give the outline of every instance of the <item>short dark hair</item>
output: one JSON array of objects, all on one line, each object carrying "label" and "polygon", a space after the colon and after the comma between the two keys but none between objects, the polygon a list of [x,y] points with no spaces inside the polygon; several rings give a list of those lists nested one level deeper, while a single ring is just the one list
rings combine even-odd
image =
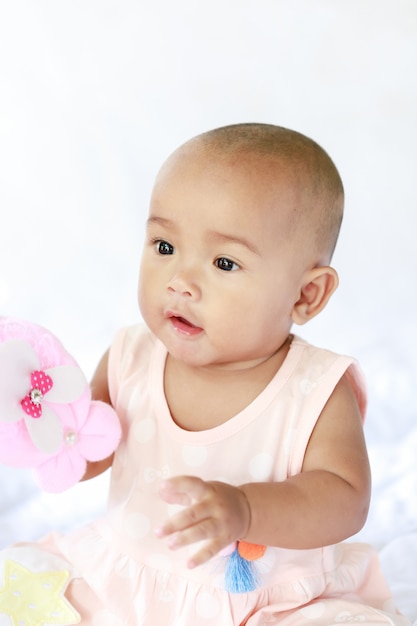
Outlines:
[{"label": "short dark hair", "polygon": [[262,123],[239,123],[214,129],[197,136],[188,143],[198,142],[206,150],[226,155],[246,152],[283,159],[293,169],[294,175],[312,195],[314,199],[309,227],[314,230],[318,247],[331,257],[337,241],[343,216],[344,192],[342,180],[334,163],[325,150],[315,141],[299,132],[275,125]]}]

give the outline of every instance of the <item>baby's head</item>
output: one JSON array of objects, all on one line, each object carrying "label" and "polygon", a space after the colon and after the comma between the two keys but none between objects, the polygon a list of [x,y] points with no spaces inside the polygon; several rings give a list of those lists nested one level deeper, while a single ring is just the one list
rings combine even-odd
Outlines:
[{"label": "baby's head", "polygon": [[[288,235],[310,251],[316,250],[317,264],[327,264],[331,259],[337,240],[343,216],[344,192],[341,178],[333,162],[328,155],[316,142],[302,134],[289,129],[269,124],[249,123],[221,127],[202,134],[192,139],[179,148],[172,156],[174,159],[181,155],[199,153],[210,163],[235,168],[237,176],[242,175],[249,185],[254,185],[259,196],[257,210],[270,209],[274,193],[276,194],[276,210],[284,214],[281,200],[284,193],[287,201],[285,208],[288,212],[286,224],[290,229]],[[268,194],[267,207],[262,206],[264,193]]]},{"label": "baby's head", "polygon": [[146,242],[141,265],[139,299],[143,318],[172,353],[182,354],[178,358],[203,360],[202,336],[206,338],[207,362],[244,362],[263,357],[283,343],[293,322],[303,324],[321,311],[337,286],[337,274],[329,265],[339,232],[343,211],[343,186],[336,168],[324,150],[313,141],[297,132],[268,124],[238,124],[213,130],[195,137],[178,148],[164,163],[156,179],[151,199]]}]

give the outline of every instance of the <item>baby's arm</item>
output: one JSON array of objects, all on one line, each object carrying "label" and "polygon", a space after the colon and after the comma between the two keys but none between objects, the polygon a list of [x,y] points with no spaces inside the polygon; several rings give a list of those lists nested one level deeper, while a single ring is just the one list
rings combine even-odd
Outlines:
[{"label": "baby's arm", "polygon": [[[276,496],[270,509],[272,515],[266,518],[262,510],[263,504],[269,496],[267,484],[249,484],[242,487],[251,507],[251,521],[246,540],[254,543],[258,528],[263,540],[255,542],[269,545],[268,540],[280,536],[278,546],[305,549],[332,544],[350,537],[362,528],[366,520],[369,506],[371,485],[369,462],[364,437],[362,421],[354,394],[349,382],[343,377],[328,401],[313,431],[307,448],[301,473],[276,485]],[[274,514],[278,514],[278,523],[275,528]]]},{"label": "baby's arm", "polygon": [[345,376],[338,384],[322,412],[308,444],[301,473],[279,483],[253,483],[235,487],[214,482],[206,482],[194,477],[178,477],[165,481],[161,487],[161,495],[166,501],[189,505],[183,511],[177,514],[156,531],[160,537],[168,536],[173,549],[206,539],[202,547],[189,562],[189,566],[196,566],[206,561],[227,545],[241,539],[253,543],[293,549],[310,549],[339,542],[358,532],[366,520],[370,498],[370,471],[360,414],[352,388]]},{"label": "baby's arm", "polygon": [[[92,400],[99,400],[107,403],[111,405],[108,383],[108,373],[107,375],[108,365],[109,351],[107,350],[101,359],[96,369],[90,384],[92,396]],[[82,479],[83,481],[94,477],[102,473],[112,465],[114,455],[113,454],[109,457],[97,462],[88,462],[86,471]]]}]

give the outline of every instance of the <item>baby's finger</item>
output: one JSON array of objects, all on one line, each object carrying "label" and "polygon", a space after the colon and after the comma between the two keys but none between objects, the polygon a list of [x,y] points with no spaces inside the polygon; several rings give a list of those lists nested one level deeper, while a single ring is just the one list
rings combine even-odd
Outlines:
[{"label": "baby's finger", "polygon": [[226,547],[224,543],[220,543],[219,541],[214,540],[212,541],[208,541],[204,543],[202,548],[195,553],[187,562],[187,567],[192,569],[207,562],[215,556],[225,547]]},{"label": "baby's finger", "polygon": [[[185,530],[193,528],[194,529],[194,533],[197,537],[196,541],[206,537],[200,527],[203,522],[209,517],[210,511],[209,507],[204,503],[197,503],[175,514],[154,531],[160,537],[164,537],[176,533],[183,533]],[[189,541],[186,543],[190,543],[193,541]]]},{"label": "baby's finger", "polygon": [[218,522],[212,518],[204,517],[199,520],[191,523],[189,523],[188,518],[183,528],[175,528],[172,533],[166,533],[164,535],[171,534],[171,536],[168,542],[169,547],[173,549],[181,548],[194,543],[200,542],[207,539],[211,539],[218,534]]},{"label": "baby's finger", "polygon": [[187,506],[194,500],[199,500],[203,498],[209,488],[207,484],[199,478],[190,476],[176,476],[162,481],[159,487],[159,494],[163,500],[170,504],[181,504]]},{"label": "baby's finger", "polygon": [[212,558],[228,545],[228,541],[224,538],[220,538],[215,531],[215,522],[211,519],[205,519],[199,524],[180,532],[176,532],[171,535],[168,540],[168,545],[170,549],[175,550],[183,548],[193,544],[200,544],[200,548],[187,562],[188,568],[194,568],[206,562]]}]

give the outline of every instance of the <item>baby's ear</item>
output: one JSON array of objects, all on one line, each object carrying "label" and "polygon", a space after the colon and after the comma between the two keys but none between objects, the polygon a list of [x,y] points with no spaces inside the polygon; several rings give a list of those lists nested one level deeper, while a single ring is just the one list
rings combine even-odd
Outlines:
[{"label": "baby's ear", "polygon": [[339,282],[337,272],[329,266],[315,268],[306,272],[303,282],[299,299],[295,304],[292,313],[292,318],[293,322],[299,325],[304,324],[321,312],[327,304],[331,296],[337,288]]}]

